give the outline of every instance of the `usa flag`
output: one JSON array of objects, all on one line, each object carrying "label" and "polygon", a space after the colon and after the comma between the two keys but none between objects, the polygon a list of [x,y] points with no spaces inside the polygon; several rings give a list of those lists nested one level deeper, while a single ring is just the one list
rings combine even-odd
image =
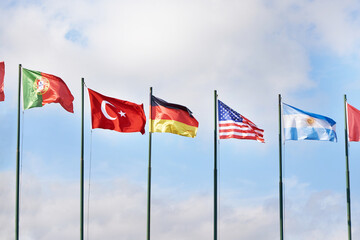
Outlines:
[{"label": "usa flag", "polygon": [[235,111],[219,100],[218,101],[218,107],[219,129],[219,138],[222,139],[234,138],[239,139],[245,139],[256,140],[260,142],[264,143],[263,133],[264,131],[256,126],[255,124],[240,114]]}]

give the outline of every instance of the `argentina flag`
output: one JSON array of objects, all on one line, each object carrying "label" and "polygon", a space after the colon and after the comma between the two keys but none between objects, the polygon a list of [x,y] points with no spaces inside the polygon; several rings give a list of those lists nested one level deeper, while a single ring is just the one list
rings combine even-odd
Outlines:
[{"label": "argentina flag", "polygon": [[283,118],[284,128],[285,140],[314,140],[333,141],[337,142],[336,129],[336,122],[332,119],[325,116],[320,115],[304,111],[284,103],[283,104]]}]

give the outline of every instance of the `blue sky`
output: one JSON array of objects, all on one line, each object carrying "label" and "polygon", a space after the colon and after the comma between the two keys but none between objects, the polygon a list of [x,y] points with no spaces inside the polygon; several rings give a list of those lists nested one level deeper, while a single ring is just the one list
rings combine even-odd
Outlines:
[{"label": "blue sky", "polygon": [[[14,235],[14,214],[18,65],[59,76],[66,82],[74,96],[74,114],[68,113],[56,103],[22,112],[23,128],[21,219],[21,239],[77,239],[79,230],[79,202],[81,77],[85,78],[87,86],[105,95],[143,104],[148,117],[149,88],[153,87],[154,95],[168,101],[184,105],[191,109],[200,124],[197,138],[193,139],[170,134],[153,133],[152,166],[152,237],[158,239],[203,239],[212,237],[213,151],[213,91],[218,89],[219,99],[265,130],[265,144],[252,141],[224,140],[219,143],[220,204],[219,237],[226,239],[279,239],[278,198],[278,94],[282,94],[284,102],[304,110],[328,116],[337,122],[338,142],[294,141],[286,142],[284,148],[285,215],[285,238],[290,239],[321,239],[332,240],[345,239],[347,235],[346,216],[343,95],[347,94],[349,103],[360,109],[359,53],[360,33],[359,4],[356,0],[272,1],[250,0],[240,1],[164,1],[88,1],[84,0],[38,1],[1,1],[0,6],[0,60],[6,64],[5,87],[6,102],[0,103],[0,144],[0,192],[3,204],[0,208],[0,238],[11,239]],[[85,94],[85,158],[86,198],[88,193],[88,178],[91,160],[90,225],[88,239],[137,239],[146,237],[146,193],[148,158],[148,133],[123,134],[100,129],[90,130],[89,100]],[[359,161],[360,151],[358,143],[350,143],[350,164],[353,224],[353,239],[360,239],[360,220]]]}]

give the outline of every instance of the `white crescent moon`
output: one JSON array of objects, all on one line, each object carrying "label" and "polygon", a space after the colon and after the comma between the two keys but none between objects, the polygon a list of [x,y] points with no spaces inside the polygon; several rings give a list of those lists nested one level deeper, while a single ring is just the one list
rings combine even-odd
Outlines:
[{"label": "white crescent moon", "polygon": [[107,119],[112,120],[114,120],[118,117],[111,117],[106,111],[106,104],[108,104],[115,107],[114,105],[107,101],[103,100],[101,104],[101,110],[103,114]]}]

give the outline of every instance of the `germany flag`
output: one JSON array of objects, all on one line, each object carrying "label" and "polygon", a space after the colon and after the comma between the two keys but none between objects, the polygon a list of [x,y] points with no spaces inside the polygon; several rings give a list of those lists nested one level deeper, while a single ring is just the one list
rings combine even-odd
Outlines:
[{"label": "germany flag", "polygon": [[198,127],[198,121],[194,117],[191,111],[187,107],[180,105],[167,102],[161,99],[151,95],[151,99],[150,114],[151,112],[150,121],[150,132],[166,132],[194,138],[196,135]]}]

